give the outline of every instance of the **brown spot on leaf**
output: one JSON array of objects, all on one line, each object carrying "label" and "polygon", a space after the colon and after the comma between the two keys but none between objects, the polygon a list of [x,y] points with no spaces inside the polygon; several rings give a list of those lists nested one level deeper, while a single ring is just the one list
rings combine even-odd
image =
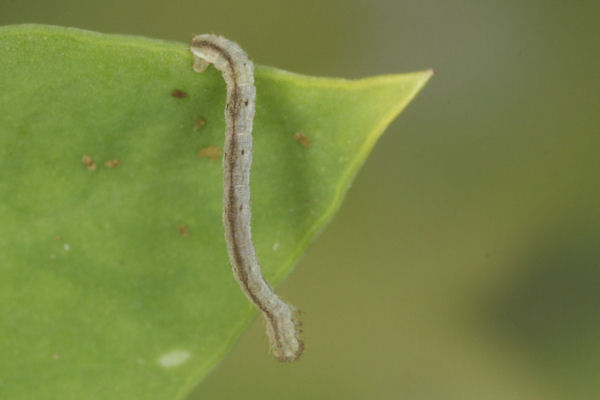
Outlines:
[{"label": "brown spot on leaf", "polygon": [[304,147],[309,148],[310,146],[310,140],[304,133],[300,132],[296,132],[295,134],[294,132],[294,138],[298,143]]},{"label": "brown spot on leaf", "polygon": [[56,235],[55,238],[56,241],[60,241],[62,239],[61,235]]},{"label": "brown spot on leaf", "polygon": [[53,355],[53,359],[58,360],[60,357],[58,353],[54,353]]},{"label": "brown spot on leaf", "polygon": [[121,160],[119,159],[110,159],[106,161],[104,165],[110,168],[114,168],[118,167],[121,163]]},{"label": "brown spot on leaf", "polygon": [[199,118],[193,128],[194,131],[198,131],[201,128],[206,124],[206,120],[203,118]]},{"label": "brown spot on leaf", "polygon": [[174,89],[171,93],[171,95],[172,97],[181,99],[187,97],[187,93],[179,89]]},{"label": "brown spot on leaf", "polygon": [[94,170],[97,168],[97,165],[90,156],[86,155],[83,155],[82,160],[82,162],[88,169],[93,171]]},{"label": "brown spot on leaf", "polygon": [[214,161],[218,160],[221,156],[221,149],[217,147],[213,146],[209,146],[200,150],[198,154],[198,157],[203,158],[209,158],[213,161]]},{"label": "brown spot on leaf", "polygon": [[186,226],[184,225],[180,225],[178,228],[179,233],[182,237],[186,237],[189,236],[189,232]]}]

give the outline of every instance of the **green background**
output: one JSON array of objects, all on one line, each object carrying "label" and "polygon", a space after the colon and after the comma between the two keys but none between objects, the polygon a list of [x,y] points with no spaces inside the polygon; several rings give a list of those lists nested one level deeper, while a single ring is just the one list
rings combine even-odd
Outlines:
[{"label": "green background", "polygon": [[127,33],[186,42],[196,33],[215,32],[239,42],[256,62],[306,74],[352,78],[435,68],[438,74],[383,136],[352,187],[341,210],[278,291],[303,310],[307,350],[300,362],[288,365],[277,364],[268,353],[261,320],[257,320],[221,365],[200,385],[190,399],[308,399],[587,399],[600,397],[600,165],[597,154],[600,147],[600,54],[598,50],[600,3],[592,1],[356,1],[178,1],[30,1],[0,0],[0,24],[34,22],[78,27],[109,33]]}]

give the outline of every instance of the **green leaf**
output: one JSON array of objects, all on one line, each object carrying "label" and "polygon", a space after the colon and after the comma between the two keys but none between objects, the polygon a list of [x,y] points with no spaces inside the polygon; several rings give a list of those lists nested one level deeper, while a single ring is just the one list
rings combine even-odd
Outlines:
[{"label": "green leaf", "polygon": [[[0,28],[0,350],[0,399],[181,399],[225,356],[256,313],[235,283],[228,260],[221,219],[222,175],[220,160],[198,157],[200,149],[223,146],[225,90],[223,79],[213,67],[201,74],[192,71],[192,56],[185,44],[46,26],[26,25]],[[266,67],[256,67],[257,104],[254,161],[252,173],[253,235],[265,277],[275,285],[289,272],[312,239],[337,210],[350,183],[379,136],[431,77],[431,71],[350,81],[306,77]],[[310,141],[308,148],[294,138],[294,133],[303,132]],[[185,99],[172,96],[174,88],[187,93]],[[120,165],[104,165],[117,158]],[[205,126],[197,126],[198,119],[205,119]]]}]

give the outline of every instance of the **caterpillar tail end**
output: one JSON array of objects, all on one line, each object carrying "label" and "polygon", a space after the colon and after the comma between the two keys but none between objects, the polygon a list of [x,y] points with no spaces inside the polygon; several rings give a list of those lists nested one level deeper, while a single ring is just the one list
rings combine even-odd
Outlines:
[{"label": "caterpillar tail end", "polygon": [[298,359],[302,354],[304,350],[304,344],[301,338],[302,329],[301,328],[302,324],[298,317],[299,313],[290,306],[286,304],[286,308],[279,313],[274,320],[265,315],[265,319],[267,324],[267,335],[269,339],[271,352],[276,359],[281,362],[292,362]]}]

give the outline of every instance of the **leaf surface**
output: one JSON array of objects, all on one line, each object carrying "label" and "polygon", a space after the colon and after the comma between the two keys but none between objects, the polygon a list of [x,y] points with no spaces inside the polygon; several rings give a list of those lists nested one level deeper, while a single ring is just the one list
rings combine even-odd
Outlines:
[{"label": "leaf surface", "polygon": [[[10,399],[182,399],[224,356],[256,313],[235,283],[228,260],[222,224],[222,172],[220,160],[209,157],[224,145],[225,85],[219,73],[212,67],[200,74],[191,71],[192,57],[185,44],[46,26],[26,25],[0,27],[0,324],[0,397]],[[257,103],[252,176],[253,237],[266,279],[275,285],[290,271],[312,239],[337,210],[350,183],[379,136],[431,77],[432,71],[377,77],[354,81],[308,77],[260,66],[256,68]],[[188,96],[171,95],[176,88]]]}]

